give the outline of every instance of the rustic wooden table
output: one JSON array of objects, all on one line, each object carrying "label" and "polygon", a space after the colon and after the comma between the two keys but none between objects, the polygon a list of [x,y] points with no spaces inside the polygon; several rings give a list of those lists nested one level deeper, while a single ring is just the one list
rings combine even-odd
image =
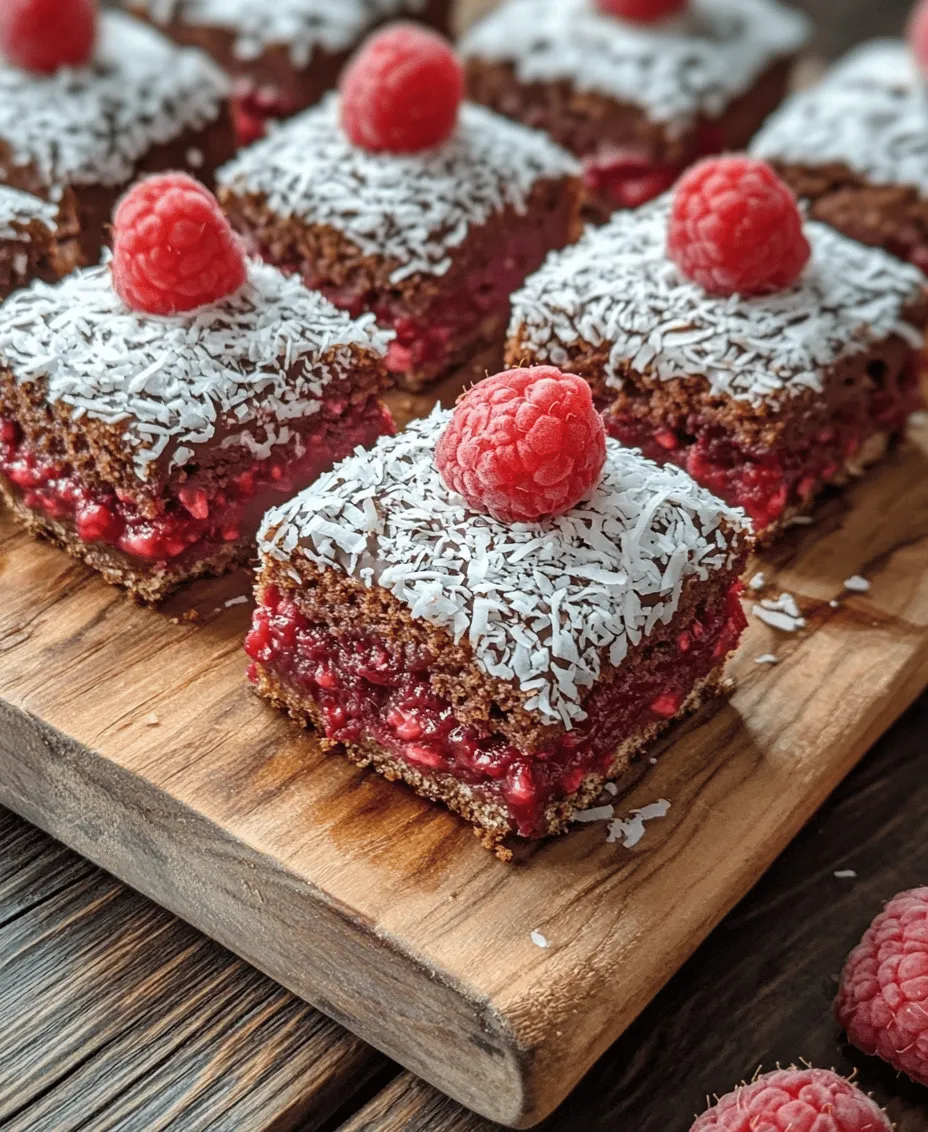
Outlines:
[{"label": "rustic wooden table", "polygon": [[[0,811],[0,1132],[200,1132],[284,1132],[490,1132],[494,1127],[437,1094],[233,956],[6,811]],[[882,902],[898,890],[928,881],[928,699],[926,695],[876,747],[746,900],[730,915],[559,1111],[542,1126],[545,1132],[601,1132],[633,1127],[638,1132],[683,1132],[708,1093],[721,1092],[759,1067],[801,1059],[851,1072],[888,1107],[899,1132],[928,1132],[928,1093],[844,1047],[829,1008],[842,960]],[[840,879],[834,873],[850,869],[858,876]]]},{"label": "rustic wooden table", "polygon": [[[492,1132],[492,1126],[437,1094],[233,956],[8,812],[0,810],[0,1132],[199,1132]],[[829,1008],[842,960],[882,901],[900,889],[928,881],[928,695],[884,738],[745,901],[726,919],[543,1130],[682,1132],[710,1093],[723,1091],[759,1067],[801,1059],[851,1072],[887,1106],[899,1132],[928,1132],[928,1093],[843,1046]],[[807,0],[822,24],[818,48],[834,54],[856,38],[898,30],[909,0]]]}]

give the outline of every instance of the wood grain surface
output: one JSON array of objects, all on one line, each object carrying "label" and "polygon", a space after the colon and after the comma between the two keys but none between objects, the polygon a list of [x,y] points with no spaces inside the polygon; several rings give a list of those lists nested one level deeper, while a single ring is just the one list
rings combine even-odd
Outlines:
[{"label": "wood grain surface", "polygon": [[0,811],[0,1127],[5,1132],[102,1132],[116,1129],[245,1132],[255,1130],[316,1129],[385,1063],[373,1050],[224,950],[8,812]]},{"label": "wood grain surface", "polygon": [[[734,670],[740,688],[730,704],[716,704],[665,741],[658,766],[643,765],[619,801],[620,812],[666,796],[673,808],[633,852],[606,843],[601,825],[525,852],[509,867],[484,852],[457,818],[320,750],[315,742],[247,693],[241,644],[249,609],[226,603],[245,592],[244,576],[196,586],[161,614],[135,608],[57,551],[33,543],[0,518],[0,800],[226,945],[453,1097],[503,1123],[525,1127],[549,1114],[768,865],[873,741],[924,687],[928,673],[928,429],[871,477],[821,509],[815,527],[799,529],[764,565],[773,587],[798,594],[810,624],[804,634],[782,639],[755,621]],[[872,592],[829,605],[849,575],[861,572],[873,580]],[[775,668],[755,665],[755,656],[774,650],[782,657]],[[541,950],[530,937],[537,928],[552,944]],[[405,412],[426,407],[406,399]]]},{"label": "wood grain surface", "polygon": [[[928,695],[911,710],[846,781],[740,905],[728,917],[539,1132],[685,1132],[694,1113],[704,1110],[706,1094],[721,1093],[762,1066],[767,1069],[802,1059],[851,1075],[886,1108],[899,1132],[928,1132],[928,1090],[897,1075],[887,1066],[846,1046],[830,1012],[838,975],[847,953],[885,901],[899,891],[928,881]],[[405,1073],[344,1124],[339,1132],[488,1132],[499,1127],[473,1115]],[[851,869],[857,876],[835,876]]]}]

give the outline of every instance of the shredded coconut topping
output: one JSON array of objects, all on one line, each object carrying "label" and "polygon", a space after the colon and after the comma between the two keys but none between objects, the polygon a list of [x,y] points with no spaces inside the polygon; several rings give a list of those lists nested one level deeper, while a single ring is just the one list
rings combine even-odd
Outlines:
[{"label": "shredded coconut topping", "polygon": [[16,293],[0,307],[0,359],[18,383],[46,379],[49,400],[67,403],[77,420],[84,415],[113,424],[122,423],[139,479],[146,480],[153,460],[164,459],[172,469],[195,457],[197,446],[208,444],[220,433],[222,446],[243,445],[260,459],[293,438],[288,422],[317,413],[323,389],[332,379],[349,377],[360,349],[384,356],[389,336],[377,329],[371,315],[355,321],[302,284],[267,265],[251,261],[245,286],[231,297],[189,313],[165,318],[129,310],[114,291],[108,265],[75,273],[53,286],[41,283]]},{"label": "shredded coconut topping", "polygon": [[703,375],[714,393],[756,403],[822,388],[823,370],[843,358],[866,350],[895,333],[917,348],[923,343],[923,332],[902,320],[905,307],[920,297],[925,283],[922,273],[881,250],[863,246],[818,223],[808,222],[805,229],[813,251],[810,263],[794,287],[768,296],[718,298],[682,276],[666,254],[669,195],[639,210],[618,212],[604,228],[590,228],[578,244],[554,254],[514,297],[510,333],[532,350],[532,361],[564,366],[569,362],[568,350],[579,344],[610,350],[604,380],[619,389],[626,369],[652,373],[664,380]]},{"label": "shredded coconut topping", "polygon": [[218,27],[234,33],[233,51],[238,60],[247,61],[259,58],[268,48],[282,44],[288,47],[292,64],[298,68],[306,68],[317,48],[331,54],[348,51],[377,23],[384,19],[406,13],[413,14],[423,9],[426,0],[269,0],[143,0],[134,2],[130,6],[144,9],[153,21],[165,26],[173,22],[204,27]]},{"label": "shredded coconut topping", "polygon": [[699,115],[719,116],[736,97],[746,92],[772,63],[799,51],[808,39],[810,24],[804,16],[771,0],[692,0],[687,15],[655,26],[630,23],[599,12],[594,0],[508,0],[465,34],[461,50],[465,56],[512,64],[523,83],[568,80],[576,90],[592,92],[643,108],[652,120],[667,125],[673,135],[684,131]]},{"label": "shredded coconut topping", "polygon": [[36,220],[51,232],[56,230],[57,207],[33,195],[13,189],[5,185],[0,185],[0,238],[25,242],[29,240],[27,227]]},{"label": "shredded coconut topping", "polygon": [[841,163],[876,184],[912,187],[928,197],[928,91],[903,40],[882,40],[867,44],[851,53],[816,86],[793,96],[768,122],[751,145],[752,153],[766,159],[818,167],[828,163]]},{"label": "shredded coconut topping", "polygon": [[298,217],[307,223],[329,225],[351,239],[364,254],[383,257],[397,264],[391,278],[395,283],[415,274],[444,275],[451,267],[453,251],[465,242],[468,232],[508,206],[524,213],[530,193],[539,180],[578,174],[576,160],[539,131],[531,130],[476,105],[463,104],[457,131],[446,144],[418,155],[373,153],[352,145],[339,127],[339,98],[332,94],[321,104],[275,128],[268,138],[241,153],[218,173],[220,184],[239,195],[264,194],[271,210],[282,218]]},{"label": "shredded coconut topping", "polygon": [[259,540],[264,554],[286,561],[298,547],[316,566],[343,571],[369,587],[382,586],[407,605],[413,615],[445,629],[458,642],[468,639],[477,665],[492,678],[510,682],[525,693],[525,709],[569,730],[587,716],[582,702],[607,662],[615,666],[659,623],[669,623],[678,608],[684,582],[693,576],[703,581],[735,561],[732,530],[746,527],[744,514],[729,509],[677,468],[662,469],[609,439],[603,479],[589,500],[559,518],[540,523],[507,525],[472,511],[442,481],[435,463],[435,446],[452,413],[437,408],[428,419],[413,422],[407,430],[345,460],[294,499],[267,514]]},{"label": "shredded coconut topping", "polygon": [[217,119],[228,90],[228,80],[209,58],[196,50],[178,48],[157,31],[121,12],[106,12],[101,15],[99,40],[93,61],[87,67],[62,69],[50,76],[37,75],[0,62],[0,138],[10,148],[13,163],[34,168],[50,188],[71,184],[120,184],[129,181],[139,160],[155,145],[169,143],[188,129],[200,130]]}]

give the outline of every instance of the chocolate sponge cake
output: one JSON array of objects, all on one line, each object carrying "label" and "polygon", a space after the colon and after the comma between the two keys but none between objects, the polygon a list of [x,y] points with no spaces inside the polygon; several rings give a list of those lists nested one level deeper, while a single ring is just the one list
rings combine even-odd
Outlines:
[{"label": "chocolate sponge cake", "polygon": [[744,520],[674,467],[662,469],[638,453],[607,440],[602,480],[589,497],[559,517],[510,525],[473,510],[445,484],[436,466],[436,447],[453,414],[437,409],[431,417],[346,459],[295,499],[267,514],[260,536],[261,567],[254,624],[245,646],[252,660],[251,677],[260,694],[321,732],[328,745],[464,815],[489,847],[511,834],[531,839],[561,832],[668,722],[690,711],[718,688],[724,663],[745,626],[737,582],[751,541]]}]

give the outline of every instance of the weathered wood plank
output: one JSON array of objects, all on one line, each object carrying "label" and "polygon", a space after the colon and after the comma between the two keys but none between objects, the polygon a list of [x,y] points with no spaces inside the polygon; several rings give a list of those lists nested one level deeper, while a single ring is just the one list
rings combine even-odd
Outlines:
[{"label": "weathered wood plank", "polygon": [[[928,1089],[915,1086],[875,1059],[866,1058],[844,1044],[830,1013],[837,973],[868,922],[889,896],[928,879],[928,776],[926,772],[928,699],[926,695],[870,754],[747,897],[720,926],[552,1118],[544,1122],[540,1132],[613,1132],[617,1129],[658,1132],[685,1128],[691,1115],[705,1107],[705,1094],[721,1093],[762,1066],[768,1068],[802,1059],[849,1074],[856,1071],[860,1084],[886,1106],[899,1132],[928,1132]],[[475,1116],[405,1073],[341,1128],[343,1132],[489,1132],[499,1127]],[[839,878],[834,873],[851,869],[857,877]]]},{"label": "weathered wood plank", "polygon": [[0,812],[0,1128],[5,1132],[76,1132],[81,1129],[133,1132],[220,1130],[243,1132],[317,1127],[384,1065],[383,1059],[345,1031],[183,923],[5,811]]},{"label": "weathered wood plank", "polygon": [[[55,551],[15,534],[0,517],[0,799],[199,927],[439,1088],[503,1124],[530,1125],[554,1109],[794,835],[861,755],[924,688],[928,673],[928,428],[870,477],[820,510],[815,528],[799,530],[762,565],[774,586],[800,596],[809,629],[783,640],[755,621],[732,668],[740,687],[728,705],[714,705],[662,743],[659,765],[641,767],[619,802],[622,811],[666,796],[673,808],[634,851],[606,844],[601,826],[526,852],[514,868],[489,857],[454,816],[320,751],[319,745],[246,692],[240,643],[249,611],[224,602],[247,585],[243,577],[195,586],[167,610],[177,616],[196,605],[202,616],[194,622],[134,608]],[[873,581],[872,592],[829,604],[849,575],[863,572]],[[782,659],[776,668],[755,665],[754,658],[774,649]],[[540,929],[552,945],[540,950],[530,938]]]}]

